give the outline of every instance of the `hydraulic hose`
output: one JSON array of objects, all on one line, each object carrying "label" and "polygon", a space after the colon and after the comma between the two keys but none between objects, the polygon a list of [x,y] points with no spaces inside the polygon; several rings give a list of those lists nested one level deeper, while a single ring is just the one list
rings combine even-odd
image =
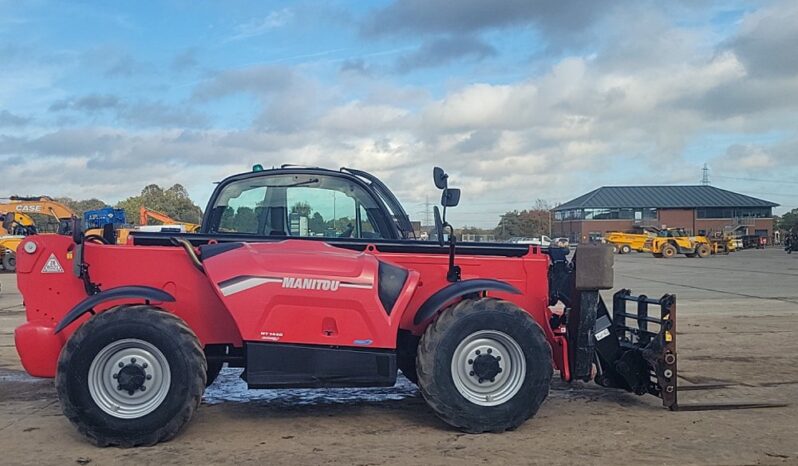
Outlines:
[{"label": "hydraulic hose", "polygon": [[186,252],[193,265],[204,275],[205,271],[203,264],[197,255],[192,244],[188,240],[181,238],[172,237],[171,240],[174,244],[182,247]]}]

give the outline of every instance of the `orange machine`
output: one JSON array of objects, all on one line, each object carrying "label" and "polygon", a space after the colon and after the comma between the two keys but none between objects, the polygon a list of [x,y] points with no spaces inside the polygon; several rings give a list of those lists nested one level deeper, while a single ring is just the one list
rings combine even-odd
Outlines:
[{"label": "orange machine", "polygon": [[141,207],[140,210],[139,221],[140,225],[144,226],[148,225],[150,219],[163,223],[163,224],[183,226],[187,232],[197,232],[201,225],[187,222],[182,222],[175,220],[167,215],[157,211],[149,209],[145,207]]}]

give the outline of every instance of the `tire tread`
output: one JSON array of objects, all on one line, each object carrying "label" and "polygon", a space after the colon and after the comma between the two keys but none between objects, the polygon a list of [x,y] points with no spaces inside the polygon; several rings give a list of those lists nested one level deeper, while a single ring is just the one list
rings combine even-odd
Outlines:
[{"label": "tire tread", "polygon": [[[127,447],[149,446],[172,439],[191,418],[201,402],[206,382],[207,361],[196,334],[178,317],[161,309],[148,305],[120,305],[94,316],[78,328],[68,340],[58,359],[55,386],[65,417],[91,442],[99,447],[114,446]],[[174,338],[184,353],[200,363],[201,370],[195,371],[195,375],[188,383],[188,394],[178,415],[174,416],[167,424],[157,430],[123,438],[97,429],[87,424],[83,419],[79,408],[69,401],[67,373],[68,367],[73,355],[87,339],[93,334],[94,330],[119,320],[144,317],[154,325],[169,329],[174,333]]]}]

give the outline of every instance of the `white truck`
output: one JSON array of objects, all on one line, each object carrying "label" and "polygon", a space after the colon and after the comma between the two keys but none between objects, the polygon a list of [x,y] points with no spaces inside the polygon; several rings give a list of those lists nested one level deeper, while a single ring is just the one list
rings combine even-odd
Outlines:
[{"label": "white truck", "polygon": [[552,242],[551,238],[545,235],[540,236],[542,237],[523,237],[511,238],[508,242],[519,244],[526,244],[535,245],[543,247],[549,247]]}]

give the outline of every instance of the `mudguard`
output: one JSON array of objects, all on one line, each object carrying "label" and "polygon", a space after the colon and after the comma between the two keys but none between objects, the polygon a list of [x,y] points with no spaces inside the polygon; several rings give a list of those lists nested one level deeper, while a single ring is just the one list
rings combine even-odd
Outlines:
[{"label": "mudguard", "polygon": [[104,302],[123,299],[134,299],[139,298],[149,301],[170,302],[174,302],[175,298],[170,294],[162,290],[156,288],[145,286],[122,286],[102,291],[85,299],[72,308],[62,319],[55,328],[54,333],[57,334],[85,313],[91,312],[96,305]]},{"label": "mudguard", "polygon": [[428,298],[420,307],[414,317],[413,323],[417,325],[430,318],[442,308],[445,304],[454,299],[470,294],[489,290],[500,291],[515,294],[521,294],[521,291],[508,283],[492,279],[471,279],[456,282],[438,291]]}]

